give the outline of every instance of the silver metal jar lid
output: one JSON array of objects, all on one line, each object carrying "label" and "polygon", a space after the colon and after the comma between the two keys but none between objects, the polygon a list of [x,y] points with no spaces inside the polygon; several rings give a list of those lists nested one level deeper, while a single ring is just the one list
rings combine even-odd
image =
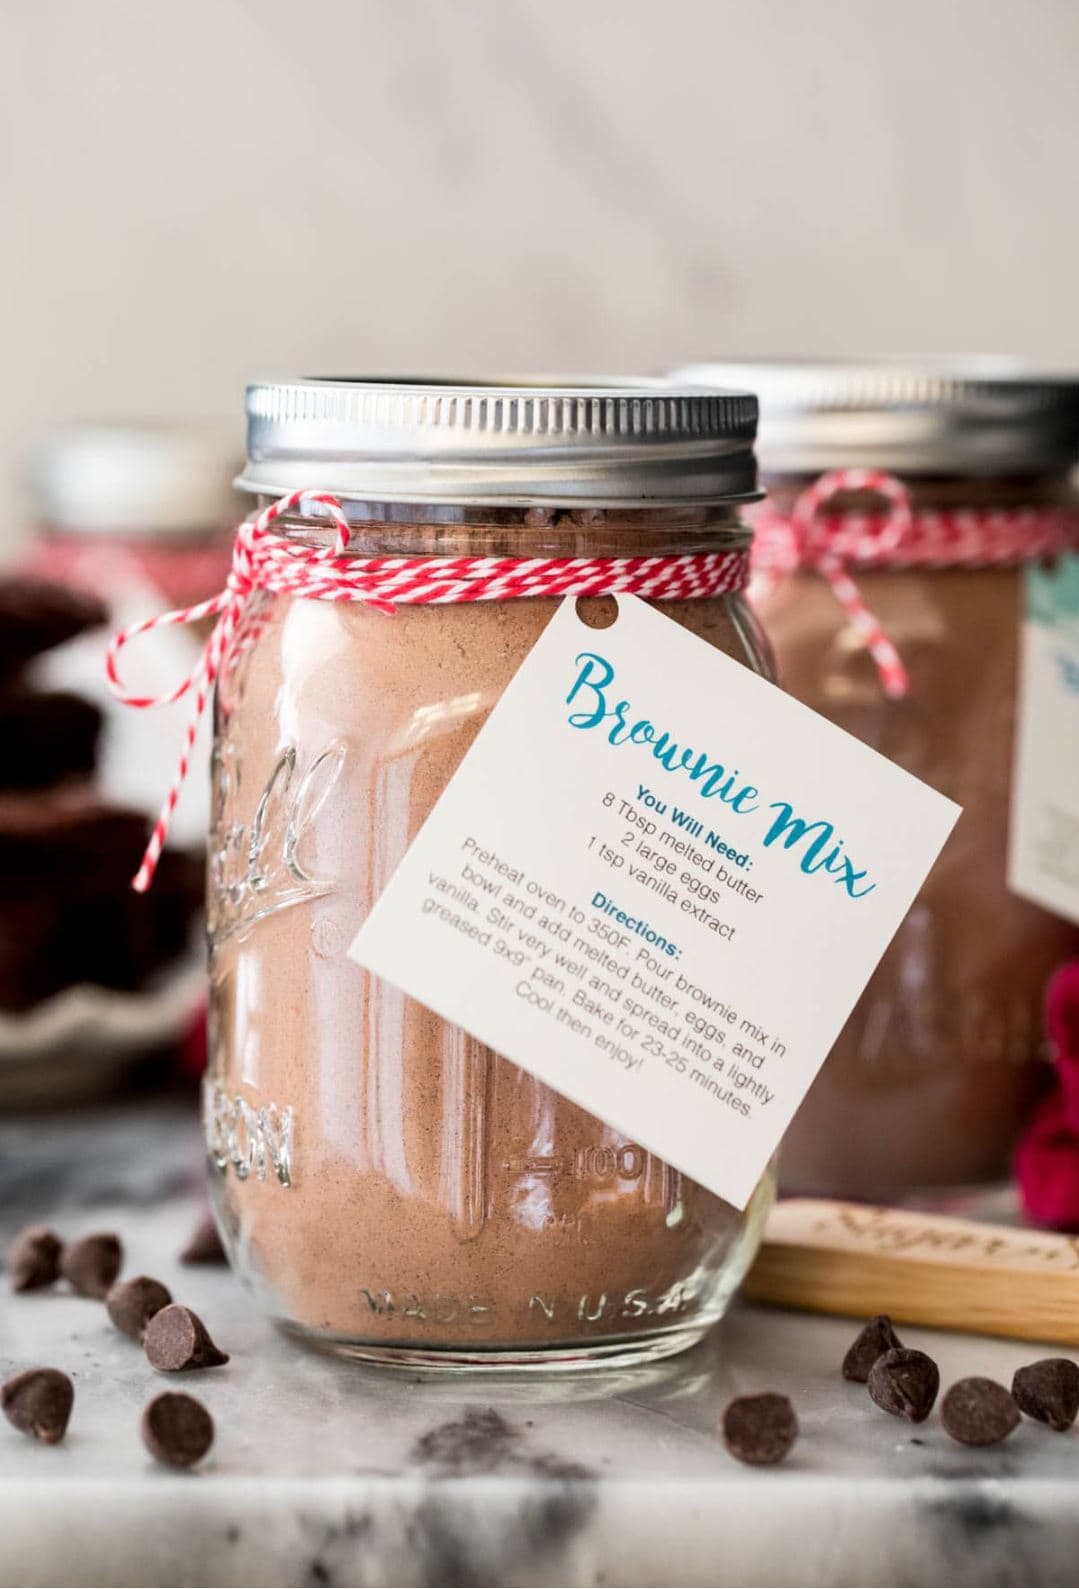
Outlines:
[{"label": "silver metal jar lid", "polygon": [[687,366],[672,373],[672,381],[725,387],[732,384],[755,390],[760,402],[759,452],[762,470],[768,474],[802,474],[843,467],[874,467],[903,473],[996,476],[1068,470],[1079,461],[1079,379],[1037,375],[1020,361],[990,358],[888,359],[868,361],[725,361]]},{"label": "silver metal jar lid", "polygon": [[756,398],[743,391],[725,392],[644,380],[461,382],[348,379],[303,379],[248,387],[248,462],[237,483],[243,491],[276,496],[301,488],[322,488],[352,500],[521,506],[552,504],[635,507],[735,502],[756,499]]}]

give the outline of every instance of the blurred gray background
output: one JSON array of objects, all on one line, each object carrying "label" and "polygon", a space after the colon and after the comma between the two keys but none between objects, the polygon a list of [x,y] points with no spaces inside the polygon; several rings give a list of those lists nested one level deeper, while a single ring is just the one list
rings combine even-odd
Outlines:
[{"label": "blurred gray background", "polygon": [[19,528],[21,464],[28,446],[62,421],[141,414],[204,418],[236,431],[244,380],[264,374],[652,368],[689,356],[737,352],[996,351],[1026,354],[1049,366],[1079,365],[1077,159],[1079,152],[1079,4],[1072,0],[257,0],[0,0],[2,62],[0,484],[6,503],[0,541]]}]

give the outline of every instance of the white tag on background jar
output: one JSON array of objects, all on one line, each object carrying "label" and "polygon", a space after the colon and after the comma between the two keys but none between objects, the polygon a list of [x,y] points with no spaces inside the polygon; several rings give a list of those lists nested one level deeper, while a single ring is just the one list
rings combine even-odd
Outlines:
[{"label": "white tag on background jar", "polygon": [[350,947],[351,957],[735,1205],[743,1208],[800,1101],[957,818],[957,806],[637,598],[619,597],[616,623],[600,630],[582,624],[572,598],[563,603],[496,706]]},{"label": "white tag on background jar", "polygon": [[1015,893],[1079,923],[1079,557],[1063,557],[1052,567],[1029,566],[1025,572],[1026,611],[1021,640],[1020,675],[1009,850],[1009,884]]}]

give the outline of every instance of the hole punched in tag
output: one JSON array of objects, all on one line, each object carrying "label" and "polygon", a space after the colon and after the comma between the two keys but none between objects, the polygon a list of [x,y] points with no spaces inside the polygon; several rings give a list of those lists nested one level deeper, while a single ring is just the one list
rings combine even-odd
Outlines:
[{"label": "hole punched in tag", "polygon": [[608,629],[614,626],[619,616],[618,598],[613,595],[577,597],[575,601],[576,616],[583,626],[596,630]]}]

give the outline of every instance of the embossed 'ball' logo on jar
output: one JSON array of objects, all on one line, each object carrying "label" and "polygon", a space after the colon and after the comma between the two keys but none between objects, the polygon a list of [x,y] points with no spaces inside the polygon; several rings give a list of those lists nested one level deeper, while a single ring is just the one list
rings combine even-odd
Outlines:
[{"label": "embossed 'ball' logo on jar", "polygon": [[[213,767],[214,800],[208,910],[210,931],[215,944],[247,931],[261,919],[291,905],[326,895],[336,886],[332,879],[315,876],[304,862],[305,840],[313,833],[315,821],[341,776],[347,752],[339,742],[327,747],[298,776],[296,748],[290,746],[281,755],[264,786],[249,826],[238,815],[241,784],[241,767],[235,743],[226,739],[215,749]],[[316,951],[328,958],[340,951],[337,947],[316,944]]]}]

